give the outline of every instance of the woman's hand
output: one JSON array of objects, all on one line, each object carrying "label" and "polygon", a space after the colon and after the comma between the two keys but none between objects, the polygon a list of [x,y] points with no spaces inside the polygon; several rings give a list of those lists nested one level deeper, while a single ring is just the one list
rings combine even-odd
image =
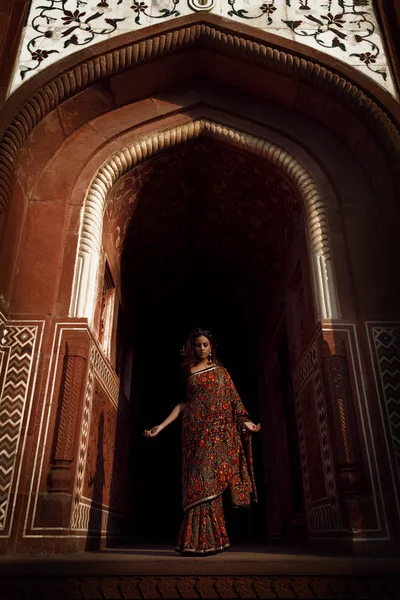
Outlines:
[{"label": "woman's hand", "polygon": [[176,405],[170,414],[161,424],[154,427],[150,430],[144,430],[144,436],[149,437],[154,437],[160,433],[160,431],[166,427],[176,419],[183,411],[185,407],[185,403],[181,403]]},{"label": "woman's hand", "polygon": [[144,436],[149,437],[154,437],[159,434],[162,429],[161,425],[159,425],[154,427],[150,430],[144,430]]},{"label": "woman's hand", "polygon": [[259,424],[255,424],[251,421],[245,421],[244,423],[244,427],[249,431],[253,433],[256,432],[260,431],[261,427],[261,425]]}]

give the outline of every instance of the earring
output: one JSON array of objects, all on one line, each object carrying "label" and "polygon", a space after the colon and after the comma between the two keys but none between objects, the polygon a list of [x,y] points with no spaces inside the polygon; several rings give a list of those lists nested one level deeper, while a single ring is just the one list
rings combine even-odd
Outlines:
[{"label": "earring", "polygon": [[210,365],[213,361],[212,360],[212,354],[211,352],[208,356],[208,362]]}]

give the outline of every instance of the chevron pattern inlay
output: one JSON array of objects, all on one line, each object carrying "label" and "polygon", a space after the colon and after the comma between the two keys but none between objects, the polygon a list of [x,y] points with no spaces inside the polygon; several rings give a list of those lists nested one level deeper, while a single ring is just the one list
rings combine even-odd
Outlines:
[{"label": "chevron pattern inlay", "polygon": [[373,339],[382,388],[384,405],[390,430],[390,437],[396,464],[397,475],[398,479],[397,483],[400,487],[400,326],[395,327],[372,327]]},{"label": "chevron pattern inlay", "polygon": [[127,524],[127,519],[122,515],[109,510],[107,508],[95,507],[85,501],[81,501],[77,506],[75,513],[74,529],[92,532],[102,532],[121,531]]},{"label": "chevron pattern inlay", "polygon": [[21,432],[21,428],[25,410],[38,330],[39,325],[14,325],[9,323],[5,325],[4,335],[1,341],[2,348],[7,350],[8,356],[8,361],[5,367],[4,385],[0,397],[0,531],[4,531],[6,526],[10,495],[13,483],[18,448]]}]

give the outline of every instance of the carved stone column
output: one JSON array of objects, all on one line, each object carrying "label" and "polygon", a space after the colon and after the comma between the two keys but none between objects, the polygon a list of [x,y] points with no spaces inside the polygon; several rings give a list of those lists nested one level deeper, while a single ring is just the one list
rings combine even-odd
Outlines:
[{"label": "carved stone column", "polygon": [[52,469],[49,474],[48,483],[49,492],[71,492],[72,481],[71,464],[74,459],[74,453],[80,400],[86,371],[86,363],[85,348],[77,347],[69,347],[66,341],[66,353],[64,357],[59,399],[58,414],[54,439],[52,462]]},{"label": "carved stone column", "polygon": [[74,480],[73,466],[76,458],[77,432],[80,422],[82,398],[86,374],[87,354],[87,347],[83,340],[64,340],[64,353],[62,359],[60,355],[61,372],[59,378],[59,392],[55,399],[57,403],[57,409],[51,458],[51,468],[47,480],[47,494],[45,494],[42,516],[48,525],[68,527]]},{"label": "carved stone column", "polygon": [[360,444],[353,401],[345,341],[331,338],[323,342],[323,369],[331,423],[333,428],[332,444],[337,466],[337,482],[342,509],[344,525],[353,532],[357,532],[360,528],[360,524],[365,520],[363,505],[369,501],[368,489],[361,462]]}]

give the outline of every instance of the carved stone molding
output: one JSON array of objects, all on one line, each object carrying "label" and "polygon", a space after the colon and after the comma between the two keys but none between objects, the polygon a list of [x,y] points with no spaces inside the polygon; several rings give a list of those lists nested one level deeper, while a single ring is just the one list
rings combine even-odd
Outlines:
[{"label": "carved stone molding", "polygon": [[342,504],[343,517],[347,524],[348,529],[353,532],[357,532],[361,530],[365,521],[365,512],[370,513],[367,506],[371,501],[368,491],[365,474],[362,467],[360,444],[354,410],[354,400],[352,396],[349,375],[348,361],[344,341],[336,342],[336,348],[332,355],[326,348],[322,359],[325,379],[325,388],[333,424],[334,443],[333,447],[336,455],[338,474],[338,489]]},{"label": "carved stone molding", "polygon": [[80,394],[83,383],[84,370],[86,362],[86,358],[77,354],[68,354],[65,358],[65,375],[63,383],[60,417],[55,446],[55,461],[69,461],[73,460],[74,448],[74,442],[77,416],[76,414],[77,404],[80,398]]},{"label": "carved stone molding", "polygon": [[196,598],[272,598],[285,599],[290,598],[328,599],[351,598],[357,599],[374,598],[385,598],[389,599],[398,597],[400,582],[399,578],[392,574],[387,576],[379,575],[364,576],[356,575],[291,575],[293,574],[267,576],[237,575],[191,575],[117,576],[106,573],[101,575],[70,577],[3,577],[2,590],[7,598],[23,598],[29,600],[46,595],[56,598],[91,600],[95,598],[108,598],[114,600],[122,600],[128,598],[158,598],[162,599],[175,598],[191,599]]},{"label": "carved stone molding", "polygon": [[290,178],[297,189],[304,205],[311,253],[314,270],[320,318],[338,318],[337,296],[334,282],[326,213],[322,197],[310,174],[298,161],[284,150],[265,140],[214,122],[203,119],[199,119],[187,124],[156,133],[120,151],[106,161],[94,177],[86,198],[82,220],[71,303],[70,317],[85,317],[92,321],[96,295],[96,280],[102,240],[103,218],[108,193],[120,177],[143,161],[163,150],[204,135],[224,142],[263,157]]},{"label": "carved stone molding", "polygon": [[91,512],[91,503],[82,498],[84,486],[84,480],[90,433],[90,426],[92,415],[93,396],[96,378],[100,382],[115,409],[118,410],[119,381],[113,372],[109,363],[101,354],[96,343],[92,343],[89,354],[88,369],[83,404],[81,425],[73,501],[73,506],[71,518],[71,528],[75,530],[87,530],[89,519],[89,512],[92,516],[96,513],[96,522],[110,531],[119,525],[123,516],[115,512],[102,509]]},{"label": "carved stone molding", "polygon": [[385,149],[389,159],[397,165],[400,161],[400,135],[398,129],[385,111],[359,88],[346,78],[317,62],[300,57],[252,38],[236,35],[228,29],[205,19],[202,14],[202,21],[182,25],[131,43],[85,61],[73,68],[57,76],[33,94],[12,120],[4,132],[0,145],[0,215],[7,211],[15,167],[18,159],[18,152],[33,129],[50,111],[69,98],[96,82],[126,70],[164,56],[200,45],[226,55],[249,61],[299,81],[303,81],[327,91],[351,110],[375,133]]},{"label": "carved stone molding", "polygon": [[[309,532],[313,535],[330,530],[334,532],[342,530],[342,523],[334,470],[330,436],[328,425],[326,405],[323,386],[318,343],[319,331],[317,331],[313,341],[296,366],[293,375],[295,398],[296,419],[298,426],[299,444],[307,518]],[[312,490],[312,478],[315,474],[315,464],[309,464],[311,454],[310,449],[313,444],[318,444],[320,448],[319,456],[322,462],[322,470],[324,481],[324,487],[323,498],[313,497]],[[314,414],[316,419],[318,435],[318,440],[310,438],[306,430],[307,421],[311,421],[311,410]]]},{"label": "carved stone molding", "polygon": [[53,466],[49,476],[49,492],[69,492],[72,485],[72,474],[70,468],[74,458],[79,408],[81,393],[84,382],[86,363],[85,348],[71,349],[67,347],[63,368],[60,393],[59,413],[56,426],[54,445]]},{"label": "carved stone molding", "polygon": [[96,349],[93,344],[90,351],[89,366],[87,377],[83,408],[80,437],[79,443],[78,460],[76,475],[73,513],[71,522],[72,528],[77,528],[79,520],[79,506],[82,494],[87,453],[91,413],[93,394],[94,366],[94,362],[96,354]]},{"label": "carved stone molding", "polygon": [[330,404],[336,436],[336,450],[339,463],[344,464],[349,464],[358,462],[360,458],[359,443],[356,429],[349,382],[347,359],[344,347],[344,342],[336,350],[335,354],[331,354],[325,353],[323,360],[323,365],[327,386],[327,390],[330,400]]}]

